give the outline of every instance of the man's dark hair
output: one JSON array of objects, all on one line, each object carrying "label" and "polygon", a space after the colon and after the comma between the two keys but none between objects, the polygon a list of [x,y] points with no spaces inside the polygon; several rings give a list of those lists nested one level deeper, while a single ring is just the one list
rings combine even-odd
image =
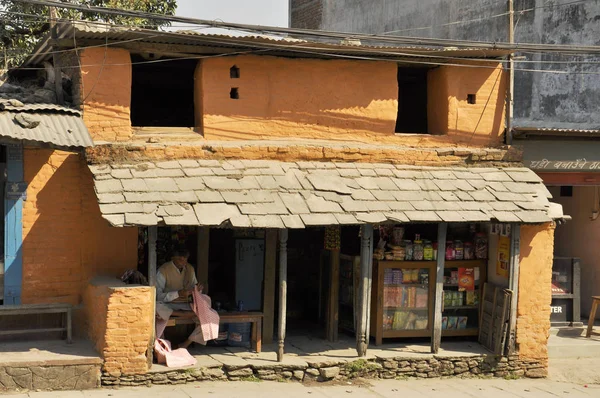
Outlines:
[{"label": "man's dark hair", "polygon": [[189,257],[190,254],[188,249],[184,246],[177,246],[172,252],[171,257],[177,257],[175,256],[184,257]]}]

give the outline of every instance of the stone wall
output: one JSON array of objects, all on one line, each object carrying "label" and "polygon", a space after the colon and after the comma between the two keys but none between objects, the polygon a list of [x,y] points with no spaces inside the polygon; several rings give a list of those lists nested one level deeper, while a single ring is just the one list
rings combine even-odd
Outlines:
[{"label": "stone wall", "polygon": [[101,373],[99,364],[83,364],[81,365],[47,365],[25,366],[0,366],[0,392],[6,391],[25,390],[82,390],[100,387],[100,377]]},{"label": "stone wall", "polygon": [[227,380],[231,381],[246,380],[291,380],[303,382],[316,381],[345,380],[356,378],[378,379],[433,378],[450,376],[463,377],[540,378],[546,375],[546,363],[530,359],[523,359],[516,356],[510,357],[501,357],[482,355],[459,357],[440,357],[436,356],[419,358],[411,357],[379,358],[367,360],[361,359],[351,362],[340,360],[307,360],[305,365],[300,364],[294,365],[277,363],[261,365],[217,366],[210,368],[191,368],[148,373],[141,375],[111,375],[105,372],[102,376],[102,386],[137,386],[157,384],[183,384],[189,382],[212,380]]},{"label": "stone wall", "polygon": [[94,342],[96,349],[101,355],[104,361],[103,372],[113,375],[145,373],[148,369],[148,361],[146,356],[148,344],[152,337],[153,321],[152,311],[153,293],[151,288],[139,286],[127,286],[119,280],[108,278],[94,278],[87,289],[85,307],[89,314],[89,338]]},{"label": "stone wall", "polygon": [[377,163],[387,163],[422,166],[464,166],[475,164],[484,167],[493,167],[499,164],[521,166],[521,152],[513,148],[507,149],[480,149],[443,147],[436,149],[414,149],[400,146],[386,145],[366,145],[347,143],[343,145],[332,143],[321,144],[268,141],[238,143],[208,142],[204,143],[172,145],[168,143],[160,144],[147,144],[141,143],[106,145],[86,149],[86,157],[91,164],[107,163],[111,164],[115,162],[130,163],[145,161],[194,159],[227,159],[301,161],[327,161]]}]

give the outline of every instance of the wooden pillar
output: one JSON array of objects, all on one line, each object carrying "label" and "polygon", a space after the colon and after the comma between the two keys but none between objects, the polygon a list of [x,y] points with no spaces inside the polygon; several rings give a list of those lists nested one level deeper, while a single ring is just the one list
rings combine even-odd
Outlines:
[{"label": "wooden pillar", "polygon": [[371,293],[372,277],[373,235],[373,225],[363,225],[361,228],[361,246],[360,253],[361,257],[360,270],[359,287],[357,327],[356,334],[357,352],[360,357],[366,356],[369,339],[369,332],[370,328],[368,324],[370,320],[370,310],[369,306]]},{"label": "wooden pillar", "polygon": [[204,293],[208,294],[210,286],[208,286],[209,255],[210,231],[210,227],[198,227],[197,232],[197,266],[196,273],[197,281],[204,286]]},{"label": "wooden pillar", "polygon": [[340,250],[330,250],[330,281],[328,303],[328,318],[326,322],[326,335],[328,341],[335,342],[338,340],[339,316],[339,285],[340,263]]},{"label": "wooden pillar", "polygon": [[269,229],[266,231],[265,246],[265,262],[264,269],[263,292],[263,317],[262,340],[264,344],[269,344],[273,342],[275,310],[276,278],[277,246],[278,237],[276,229]]},{"label": "wooden pillar", "polygon": [[512,299],[510,305],[510,317],[507,354],[511,354],[515,352],[516,346],[516,327],[518,302],[519,282],[519,276],[520,268],[519,264],[520,252],[520,224],[512,224],[511,229],[510,264],[509,262],[509,288],[512,292]]},{"label": "wooden pillar", "polygon": [[437,354],[441,345],[442,325],[442,314],[443,292],[443,282],[445,262],[445,253],[447,229],[447,223],[440,223],[438,226],[438,244],[437,259],[436,276],[435,281],[429,276],[430,283],[435,283],[434,309],[431,346],[431,352]]},{"label": "wooden pillar", "polygon": [[148,363],[149,369],[152,365],[154,342],[156,338],[155,333],[156,329],[155,325],[156,317],[156,286],[157,264],[157,254],[156,250],[157,232],[157,226],[148,226],[148,279],[149,285],[152,289],[152,309],[150,314],[152,327],[151,332],[151,338],[149,342],[147,357]]},{"label": "wooden pillar", "polygon": [[279,279],[280,283],[279,298],[279,307],[278,344],[277,361],[282,363],[284,351],[284,345],[286,330],[287,292],[287,249],[288,229],[281,229],[279,232]]}]

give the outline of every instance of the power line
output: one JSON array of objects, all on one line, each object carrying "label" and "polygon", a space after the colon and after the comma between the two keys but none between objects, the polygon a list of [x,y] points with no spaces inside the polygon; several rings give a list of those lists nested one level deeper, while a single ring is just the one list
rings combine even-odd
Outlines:
[{"label": "power line", "polygon": [[[88,48],[103,47],[107,45],[116,45],[139,41],[158,37],[164,34],[169,36],[184,37],[188,40],[193,40],[194,36],[177,32],[158,32],[155,30],[143,30],[137,27],[135,32],[147,35],[139,38],[109,42],[95,45],[90,45],[78,47],[79,50]],[[403,57],[418,58],[425,58],[449,60],[464,60],[464,57],[454,57],[446,55],[424,54],[420,54],[397,52],[386,51],[384,55],[394,55]],[[548,64],[570,64],[574,65],[587,64],[592,65],[600,63],[597,61],[581,61],[571,60],[567,61],[553,60],[549,61],[537,60],[519,60],[515,62],[523,63]],[[316,50],[316,48],[310,46],[310,43],[305,42],[287,43],[285,49],[292,50],[299,48],[305,48],[311,50]],[[358,46],[353,48],[354,52],[359,52],[375,54],[381,54],[378,49]],[[47,55],[57,53],[62,53],[72,51],[70,48],[65,50],[56,50],[36,53],[36,55]],[[218,41],[219,35],[208,35],[203,37],[211,37],[211,42],[221,44],[231,45],[231,42],[226,42]],[[110,27],[121,26],[127,28],[131,26],[95,22],[95,24]],[[489,62],[491,59],[469,58],[469,60],[477,62]],[[47,17],[20,13],[18,14],[32,16],[42,20]],[[193,30],[207,29],[205,27],[198,27]],[[256,42],[248,45],[257,46]],[[78,22],[87,22],[82,20],[74,20]],[[499,62],[507,62],[504,60],[496,60]],[[435,50],[430,53],[440,52]],[[3,12],[9,14],[9,10]],[[73,45],[76,46],[76,40]],[[574,54],[566,54],[572,56]]]},{"label": "power line", "polygon": [[168,22],[174,22],[187,23],[225,29],[234,29],[243,31],[282,34],[290,34],[302,36],[344,40],[350,38],[388,43],[422,45],[463,47],[489,49],[491,48],[516,52],[524,50],[563,53],[581,53],[600,54],[600,46],[578,46],[554,44],[521,43],[513,44],[501,42],[488,42],[461,40],[422,38],[399,36],[388,36],[326,31],[317,31],[302,29],[230,23],[205,20],[187,17],[175,16],[167,16],[154,13],[102,7],[85,6],[51,0],[13,0],[13,1],[25,4],[72,9],[81,11],[146,19]]},{"label": "power line", "polygon": [[[435,27],[441,27],[457,25],[467,23],[484,21],[501,17],[510,15],[510,12],[501,13],[492,15],[486,17],[482,17],[466,20],[455,21],[447,23],[437,25],[433,25],[421,27],[409,28],[397,30],[387,31],[382,32],[383,35],[419,30],[424,30],[431,29]],[[549,7],[560,7],[583,3],[584,3],[590,0],[575,0],[568,3],[560,4],[553,4]],[[545,5],[540,7],[534,7],[524,10],[514,11],[514,13],[520,15],[539,9],[544,9],[547,7]]]},{"label": "power line", "polygon": [[[311,47],[310,43],[302,42],[288,43],[284,45],[274,43],[266,44],[251,43],[246,46],[262,47],[262,50],[256,50],[242,51],[234,53],[216,55],[222,56],[246,54],[257,52],[264,52],[278,49],[314,55],[324,55],[334,58],[340,58],[364,60],[382,60],[381,58],[377,58],[366,56],[356,56],[336,54],[324,52],[322,48]],[[391,58],[387,61],[396,62],[401,62],[409,64],[433,66],[452,66],[494,69],[498,66],[474,65],[459,63],[437,62],[432,62],[417,60],[409,60],[405,58],[397,59]],[[398,52],[387,52],[388,55],[396,55],[400,57],[405,57],[431,59],[447,59],[464,61],[464,58],[423,54],[409,54]],[[589,72],[562,71],[550,69],[531,69],[517,68],[516,70],[524,72],[535,72],[546,73],[569,74],[596,75],[600,73]],[[356,47],[355,50],[366,54],[377,53],[377,49],[361,47]],[[165,62],[175,61],[176,59],[160,59],[160,60],[139,61],[133,64]],[[478,60],[470,59],[470,61],[487,62],[499,63],[504,61],[499,60],[479,59]],[[199,56],[181,57],[177,59],[197,59],[210,58],[211,56]],[[214,38],[211,42],[217,44],[225,44],[230,45],[230,42],[224,42]],[[58,50],[61,51],[79,51],[88,47],[78,47],[74,41],[75,50]],[[179,34],[170,32],[169,35],[183,36],[190,40],[190,34]],[[109,66],[118,66],[129,65],[124,63],[118,64],[107,64],[103,63],[102,65]],[[157,36],[165,32],[156,33],[158,31],[148,30],[153,36]],[[45,68],[26,67],[20,69],[29,70],[36,70]],[[102,66],[99,64],[92,64],[90,65],[81,65],[85,67]],[[88,46],[91,47],[103,47],[107,44]],[[146,37],[134,40],[142,40],[148,37]],[[547,63],[555,63],[552,60]],[[136,28],[136,33],[140,30]],[[107,24],[109,27],[114,25]]]}]

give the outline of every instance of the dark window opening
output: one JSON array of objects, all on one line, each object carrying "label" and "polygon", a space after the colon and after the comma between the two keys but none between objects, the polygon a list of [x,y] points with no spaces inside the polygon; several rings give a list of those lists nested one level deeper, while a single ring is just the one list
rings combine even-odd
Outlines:
[{"label": "dark window opening", "polygon": [[233,65],[230,69],[230,78],[234,79],[240,78],[240,69],[235,65]]},{"label": "dark window opening", "polygon": [[467,97],[467,103],[470,104],[476,104],[476,94],[468,94]]},{"label": "dark window opening", "polygon": [[138,127],[195,127],[194,94],[194,75],[198,61],[191,59],[182,60],[178,59],[171,59],[164,62],[148,63],[140,56],[132,55],[132,82],[131,105],[131,121],[133,126]]},{"label": "dark window opening", "polygon": [[397,76],[398,86],[398,110],[395,131],[397,133],[428,133],[427,114],[427,74],[428,70],[423,68],[415,68],[399,67]]},{"label": "dark window opening", "polygon": [[230,98],[233,99],[239,99],[239,92],[238,88],[231,88],[230,94]]},{"label": "dark window opening", "polygon": [[572,197],[573,195],[573,186],[561,186],[560,189],[560,196],[563,197]]}]

